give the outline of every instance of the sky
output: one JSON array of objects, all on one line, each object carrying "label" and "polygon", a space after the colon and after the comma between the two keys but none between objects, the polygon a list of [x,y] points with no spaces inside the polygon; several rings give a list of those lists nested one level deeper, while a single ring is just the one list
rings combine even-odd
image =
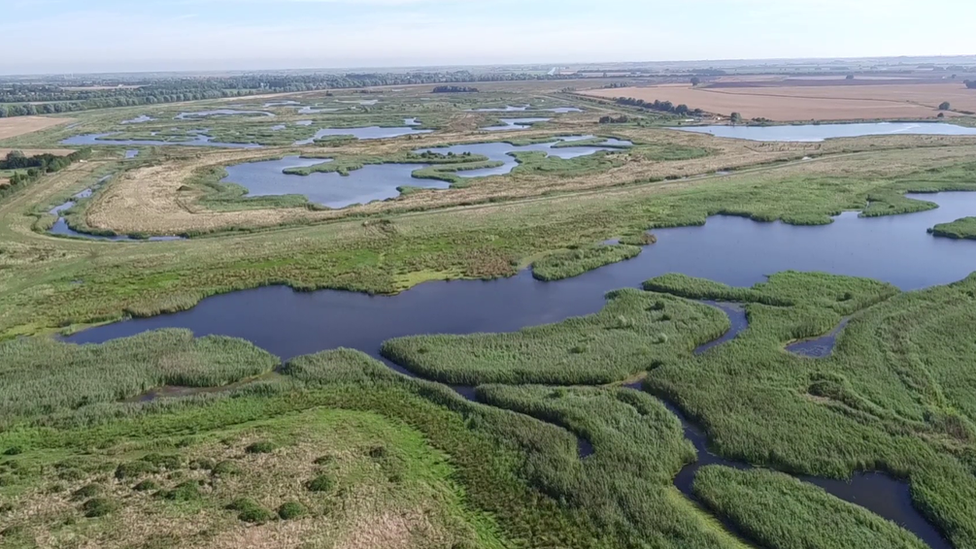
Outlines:
[{"label": "sky", "polygon": [[597,62],[976,54],[972,23],[976,18],[976,1],[967,0],[669,0],[291,0],[0,0],[0,74],[166,71],[191,71],[514,64],[563,64]]}]

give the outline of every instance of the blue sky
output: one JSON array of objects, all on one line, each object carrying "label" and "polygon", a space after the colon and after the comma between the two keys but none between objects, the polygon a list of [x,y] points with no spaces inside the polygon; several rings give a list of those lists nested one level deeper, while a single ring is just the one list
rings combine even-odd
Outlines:
[{"label": "blue sky", "polygon": [[0,74],[109,71],[375,67],[435,65],[526,63],[563,64],[578,62],[976,54],[976,43],[971,26],[976,17],[976,3],[971,0],[737,0],[617,0],[613,1],[579,0],[0,0]]}]

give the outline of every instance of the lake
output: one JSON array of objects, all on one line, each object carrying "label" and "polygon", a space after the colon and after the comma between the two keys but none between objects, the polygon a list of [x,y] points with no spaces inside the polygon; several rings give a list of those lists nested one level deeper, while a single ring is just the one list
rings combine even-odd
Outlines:
[{"label": "lake", "polygon": [[835,138],[886,135],[976,135],[976,129],[945,123],[893,123],[884,122],[878,123],[763,126],[727,126],[729,125],[671,127],[674,130],[708,134],[718,137],[741,139],[757,141],[814,142]]},{"label": "lake", "polygon": [[591,155],[601,151],[613,151],[633,145],[629,142],[612,139],[604,140],[601,146],[553,147],[559,143],[593,138],[595,136],[574,136],[547,143],[524,146],[516,146],[506,143],[493,143],[471,144],[426,149],[422,149],[414,152],[420,153],[428,151],[441,154],[453,153],[459,155],[468,152],[473,154],[486,156],[491,161],[503,162],[503,166],[482,169],[461,171],[457,173],[458,176],[468,178],[508,174],[519,165],[512,153],[519,152],[544,152],[550,156],[567,159]]},{"label": "lake", "polygon": [[246,163],[227,167],[228,176],[221,182],[238,184],[248,189],[248,196],[274,196],[294,194],[306,196],[310,202],[333,208],[342,208],[357,204],[363,204],[373,201],[394,198],[400,195],[399,187],[404,186],[445,189],[450,186],[448,182],[413,178],[410,173],[423,166],[414,164],[389,164],[367,165],[344,176],[337,173],[313,173],[307,176],[284,174],[283,169],[310,166],[330,161],[326,159],[307,159],[291,156],[280,160]]},{"label": "lake", "polygon": [[[334,208],[342,208],[354,204],[393,198],[400,195],[398,188],[405,186],[445,189],[451,186],[446,182],[412,177],[412,172],[430,165],[426,164],[399,163],[368,165],[345,176],[334,173],[315,173],[305,176],[282,173],[287,168],[311,166],[329,161],[325,159],[311,159],[290,156],[279,160],[245,163],[227,167],[228,175],[222,182],[239,184],[248,189],[248,196],[275,196],[292,194],[305,195],[311,202]],[[500,167],[457,172],[458,176],[468,178],[507,174],[518,165],[511,153],[522,151],[540,151],[564,159],[594,154],[600,151],[612,151],[628,146],[630,142],[608,139],[600,146],[588,146],[552,148],[559,140],[548,143],[518,147],[505,143],[483,143],[431,149],[421,149],[413,152],[419,153],[430,151],[446,154],[450,152],[460,155],[466,152],[486,156],[492,160],[504,162]],[[561,139],[567,141],[592,138],[592,135]]]}]

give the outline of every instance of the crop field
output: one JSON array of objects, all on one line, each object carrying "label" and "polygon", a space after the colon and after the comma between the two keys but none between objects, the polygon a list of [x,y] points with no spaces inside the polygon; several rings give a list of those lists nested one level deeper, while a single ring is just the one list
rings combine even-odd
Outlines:
[{"label": "crop field", "polygon": [[67,118],[44,117],[32,116],[22,116],[24,117],[6,118],[0,119],[0,140],[7,139],[70,123],[75,119]]},{"label": "crop field", "polygon": [[[625,92],[694,94],[804,114],[879,109],[865,118],[926,118],[936,113],[930,102],[948,84],[806,85],[788,81],[699,89],[671,86],[590,90],[616,78],[476,83],[478,90],[432,93],[432,85],[375,86],[83,110],[68,118],[0,118],[0,152],[25,151],[19,168],[0,171],[15,183],[0,190],[0,547],[447,549],[774,549],[875,549],[879,547],[976,549],[976,381],[970,324],[976,323],[976,278],[908,293],[881,281],[811,272],[778,272],[753,287],[733,287],[680,274],[641,274],[600,295],[583,295],[596,275],[654,260],[669,228],[702,226],[711,215],[739,216],[794,232],[832,223],[843,211],[891,220],[937,207],[908,192],[976,191],[976,137],[891,135],[801,143],[734,140],[668,129],[687,122],[684,115],[642,110],[582,95],[622,96]],[[392,326],[382,307],[442,291],[488,291],[500,284],[543,294],[561,284],[595,305],[586,315],[484,330],[477,321],[497,311],[470,310],[471,323],[436,333],[396,331],[350,350],[325,345],[287,355],[209,328],[161,329],[96,344],[74,345],[68,335],[105,324],[190,310],[208,297],[281,284],[304,292],[290,296],[332,309],[349,297],[369,299],[352,314],[377,314],[377,330]],[[279,175],[298,185],[354,186],[373,169],[402,164],[407,181],[390,197],[329,209],[300,194],[250,196],[227,172],[298,155],[301,165]],[[936,532],[935,538],[814,483],[876,472],[904,495],[899,504]],[[919,233],[941,247],[974,236],[973,218],[954,215]],[[833,332],[843,327],[830,355],[815,359],[791,353],[787,345]],[[483,144],[548,147],[514,152],[504,157],[418,152]],[[250,301],[219,312],[261,329],[275,318]],[[483,130],[519,118],[546,118],[521,129]],[[604,150],[561,159],[558,152],[608,143]],[[35,153],[68,154],[80,154],[28,166]],[[512,171],[471,178],[465,172],[503,166]],[[714,103],[717,112],[776,118]],[[967,109],[964,97],[945,96],[955,109]],[[710,105],[685,97],[680,102],[710,111]],[[317,289],[382,294],[367,298]],[[323,333],[341,328],[307,319]],[[340,134],[367,128],[365,140]],[[737,328],[728,305],[746,317]],[[710,453],[689,434],[699,429]],[[420,188],[433,179],[445,188]]]},{"label": "crop field", "polygon": [[778,121],[908,119],[932,119],[942,112],[937,107],[948,100],[953,110],[944,112],[946,117],[958,116],[957,111],[976,112],[976,94],[961,83],[894,84],[885,82],[867,85],[836,85],[796,86],[785,80],[772,85],[758,85],[751,87],[744,83],[734,86],[721,84],[696,86],[682,84],[586,91],[589,95],[606,98],[629,97],[651,101],[657,100],[683,104],[727,117],[733,112],[740,112],[745,119],[762,118]]}]

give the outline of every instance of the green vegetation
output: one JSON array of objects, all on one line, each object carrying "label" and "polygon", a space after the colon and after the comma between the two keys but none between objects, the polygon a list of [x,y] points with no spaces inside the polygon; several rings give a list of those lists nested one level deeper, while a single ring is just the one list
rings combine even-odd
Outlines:
[{"label": "green vegetation", "polygon": [[695,347],[719,337],[729,329],[728,317],[715,308],[665,295],[657,295],[629,289],[608,293],[606,307],[597,314],[571,319],[561,323],[529,328],[507,334],[478,334],[465,336],[429,335],[394,339],[384,343],[382,350],[384,356],[427,378],[454,385],[476,385],[484,383],[602,384],[620,381],[682,356],[690,356]]},{"label": "green vegetation", "polygon": [[7,424],[23,417],[74,409],[91,404],[112,402],[137,396],[155,388],[168,385],[191,387],[218,387],[270,372],[278,363],[277,358],[245,341],[221,337],[194,338],[188,330],[164,330],[99,345],[76,346],[44,338],[19,339],[0,343],[0,355],[3,359],[0,369],[3,379],[0,385],[0,415]]},{"label": "green vegetation", "polygon": [[976,217],[967,217],[956,220],[950,223],[938,224],[928,231],[938,237],[944,237],[954,239],[976,239]]},{"label": "green vegetation", "polygon": [[23,170],[25,171],[13,171],[8,177],[9,183],[0,188],[0,198],[14,193],[26,186],[36,181],[46,174],[58,172],[76,161],[87,159],[91,156],[91,149],[82,149],[64,156],[57,156],[49,154],[44,154],[27,157],[20,151],[13,151],[7,154],[6,158],[0,162],[0,170]]},{"label": "green vegetation", "polygon": [[700,469],[694,483],[694,492],[709,507],[730,520],[741,531],[767,549],[783,549],[799,547],[814,549],[873,549],[882,547],[896,549],[923,549],[928,547],[912,534],[856,505],[848,503],[828,494],[821,489],[783,474],[760,470],[742,471],[724,467],[711,466]]},{"label": "green vegetation", "polygon": [[277,513],[280,519],[285,520],[294,520],[302,518],[307,514],[307,510],[304,505],[296,501],[289,501],[284,503],[278,508]]},{"label": "green vegetation", "polygon": [[270,510],[266,509],[252,499],[248,498],[240,498],[235,500],[227,506],[227,509],[238,512],[238,519],[243,522],[254,523],[264,523],[273,520],[275,516]]},{"label": "green vegetation", "polygon": [[533,275],[536,279],[544,281],[554,281],[573,277],[606,265],[634,258],[642,252],[641,247],[617,244],[619,245],[597,245],[568,250],[551,254],[536,262],[532,265]]}]

